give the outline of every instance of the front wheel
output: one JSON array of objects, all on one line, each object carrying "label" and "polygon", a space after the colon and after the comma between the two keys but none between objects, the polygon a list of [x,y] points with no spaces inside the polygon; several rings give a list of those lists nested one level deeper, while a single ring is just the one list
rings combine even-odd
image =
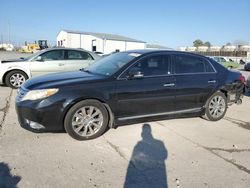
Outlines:
[{"label": "front wheel", "polygon": [[227,109],[227,99],[225,95],[221,92],[216,92],[209,98],[205,106],[205,113],[203,117],[204,118],[211,121],[217,121],[221,119],[225,116]]},{"label": "front wheel", "polygon": [[6,75],[5,80],[5,82],[7,86],[12,88],[15,89],[19,88],[28,78],[28,77],[24,72],[17,70],[15,70],[10,72]]},{"label": "front wheel", "polygon": [[74,105],[68,112],[65,117],[64,126],[67,133],[73,138],[79,140],[86,140],[93,139],[98,137],[104,133],[107,127],[108,123],[108,113],[104,105],[101,103],[95,100],[84,100]]}]

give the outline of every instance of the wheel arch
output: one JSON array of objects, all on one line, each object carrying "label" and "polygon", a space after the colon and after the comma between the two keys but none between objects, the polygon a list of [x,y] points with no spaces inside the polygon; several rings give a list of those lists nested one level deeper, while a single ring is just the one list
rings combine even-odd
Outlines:
[{"label": "wheel arch", "polygon": [[83,98],[79,98],[69,103],[63,113],[61,121],[64,125],[64,122],[66,115],[71,108],[78,103],[82,101],[89,100],[94,100],[98,102],[103,104],[106,109],[108,113],[109,118],[108,123],[109,128],[117,128],[114,125],[114,115],[112,110],[109,104],[103,100],[98,98],[85,97]]},{"label": "wheel arch", "polygon": [[30,78],[28,74],[27,75],[27,71],[26,73],[25,71],[21,69],[15,68],[16,69],[11,69],[5,72],[2,79],[3,83],[6,84],[6,78],[7,74],[13,71],[19,71],[23,73],[27,76],[28,80]]},{"label": "wheel arch", "polygon": [[209,94],[206,98],[202,106],[203,110],[204,109],[206,105],[208,100],[209,100],[211,96],[218,92],[220,92],[224,94],[227,100],[228,100],[228,90],[225,89],[227,88],[219,87],[217,88],[216,88],[210,93]]}]

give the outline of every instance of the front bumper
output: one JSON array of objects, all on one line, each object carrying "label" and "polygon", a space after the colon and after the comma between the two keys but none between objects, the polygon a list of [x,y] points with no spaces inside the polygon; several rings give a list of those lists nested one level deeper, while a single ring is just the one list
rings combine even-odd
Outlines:
[{"label": "front bumper", "polygon": [[18,97],[17,95],[16,102],[16,110],[19,122],[21,126],[22,127],[33,132],[37,132],[56,131],[64,130],[62,113],[63,109],[63,103],[57,102],[59,103],[56,103],[50,98],[45,99],[37,101],[19,101]]}]

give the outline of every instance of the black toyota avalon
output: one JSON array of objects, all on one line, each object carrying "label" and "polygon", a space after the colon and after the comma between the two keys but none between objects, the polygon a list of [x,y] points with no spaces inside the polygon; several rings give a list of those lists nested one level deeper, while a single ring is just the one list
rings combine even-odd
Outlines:
[{"label": "black toyota avalon", "polygon": [[184,116],[200,116],[207,120],[214,121],[220,120],[225,114],[229,105],[235,103],[241,104],[241,101],[245,79],[239,72],[235,72],[228,70],[218,63],[211,59],[203,56],[189,53],[173,51],[158,51],[139,50],[118,53],[111,55],[99,60],[86,69],[73,72],[69,72],[54,74],[33,78],[24,83],[18,91],[16,99],[16,109],[21,126],[32,131],[46,131],[65,130],[72,137],[78,140],[94,139],[104,133],[107,128],[115,128],[119,125],[124,124]]}]

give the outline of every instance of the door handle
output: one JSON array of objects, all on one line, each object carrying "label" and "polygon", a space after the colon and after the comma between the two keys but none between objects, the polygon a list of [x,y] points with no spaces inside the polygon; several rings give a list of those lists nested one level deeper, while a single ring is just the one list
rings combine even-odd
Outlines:
[{"label": "door handle", "polygon": [[165,87],[172,87],[176,85],[173,83],[168,83],[163,85]]},{"label": "door handle", "polygon": [[60,66],[64,66],[66,64],[61,63],[57,64]]},{"label": "door handle", "polygon": [[208,83],[216,83],[216,80],[209,80]]}]

